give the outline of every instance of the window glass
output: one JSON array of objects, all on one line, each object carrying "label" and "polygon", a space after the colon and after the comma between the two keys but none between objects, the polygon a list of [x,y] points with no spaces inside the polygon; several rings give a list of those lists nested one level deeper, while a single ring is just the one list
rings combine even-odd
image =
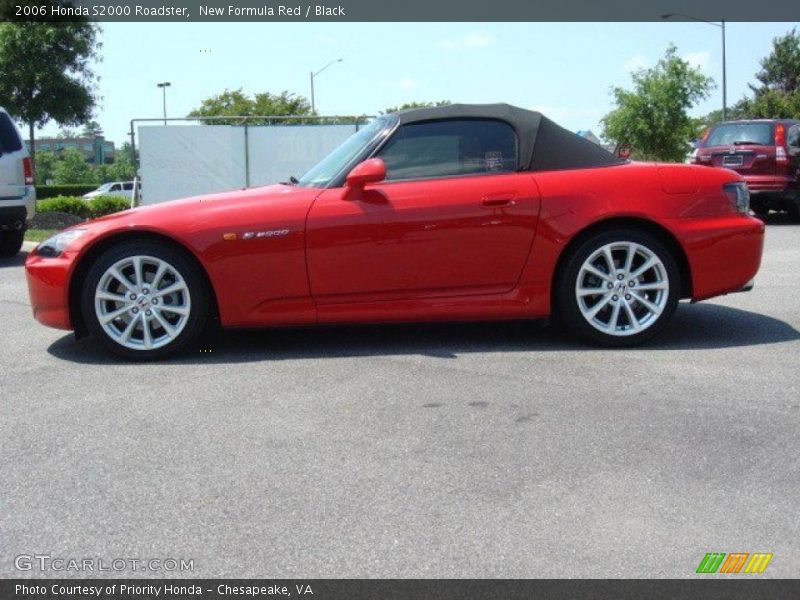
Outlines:
[{"label": "window glass", "polygon": [[400,180],[517,171],[517,146],[515,132],[511,126],[501,121],[478,119],[466,120],[447,120],[408,124],[400,127],[378,154],[386,163],[388,180]]},{"label": "window glass", "polygon": [[114,184],[111,188],[110,192],[111,191],[119,191],[121,190],[121,186],[118,184]]},{"label": "window glass", "polygon": [[349,165],[357,160],[366,150],[375,139],[390,126],[389,118],[381,117],[362,127],[300,178],[297,184],[303,187],[324,187],[328,185]]},{"label": "window glass", "polygon": [[787,134],[787,145],[794,147],[800,147],[800,125],[793,125],[789,130]]},{"label": "window glass", "polygon": [[123,185],[123,189],[127,191],[133,189],[133,183],[124,183]]},{"label": "window glass", "polygon": [[733,145],[737,144],[744,145],[750,144],[757,145],[769,145],[773,144],[773,126],[771,123],[759,122],[742,122],[740,123],[729,123],[720,125],[714,128],[704,144],[706,147],[710,146]]},{"label": "window glass", "polygon": [[5,152],[15,152],[22,149],[22,144],[18,134],[14,125],[10,118],[4,113],[0,113],[0,151]]}]

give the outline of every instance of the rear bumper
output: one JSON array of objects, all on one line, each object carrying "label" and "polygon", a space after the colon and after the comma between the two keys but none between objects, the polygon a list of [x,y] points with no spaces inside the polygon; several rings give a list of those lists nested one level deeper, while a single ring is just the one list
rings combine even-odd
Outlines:
[{"label": "rear bumper", "polygon": [[26,194],[18,198],[6,199],[0,200],[0,231],[18,231],[26,228],[26,222],[34,217],[36,210],[36,192],[34,186],[26,186]]},{"label": "rear bumper", "polygon": [[697,301],[724,294],[752,289],[752,282],[761,264],[765,231],[765,225],[760,219],[738,214],[721,218],[694,220],[675,225],[680,229],[692,275],[692,301]]},{"label": "rear bumper", "polygon": [[751,194],[757,197],[764,195],[774,195],[792,198],[797,194],[798,186],[798,182],[790,177],[773,175],[743,175],[744,179],[747,183]]}]

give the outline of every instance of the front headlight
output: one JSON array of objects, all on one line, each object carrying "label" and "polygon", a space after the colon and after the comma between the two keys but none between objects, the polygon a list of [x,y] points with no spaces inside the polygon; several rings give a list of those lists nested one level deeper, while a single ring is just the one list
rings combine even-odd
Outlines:
[{"label": "front headlight", "polygon": [[35,250],[35,254],[44,257],[58,257],[68,246],[72,242],[86,233],[85,229],[77,228],[79,229],[73,229],[59,233],[46,240],[38,245]]},{"label": "front headlight", "polygon": [[735,209],[742,214],[747,214],[749,210],[749,191],[746,182],[735,182],[733,183],[728,183],[723,186],[723,191]]}]

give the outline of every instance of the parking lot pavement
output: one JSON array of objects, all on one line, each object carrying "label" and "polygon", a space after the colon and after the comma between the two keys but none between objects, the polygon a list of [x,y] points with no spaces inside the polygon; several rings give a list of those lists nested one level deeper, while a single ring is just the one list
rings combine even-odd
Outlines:
[{"label": "parking lot pavement", "polygon": [[[166,575],[296,577],[691,577],[705,552],[774,552],[765,576],[796,577],[800,572],[800,458],[800,226],[770,222],[764,264],[752,292],[680,307],[672,329],[657,342],[641,349],[616,351],[584,347],[550,328],[520,323],[375,327],[229,333],[204,350],[160,364],[118,363],[92,345],[32,321],[20,258],[0,262],[0,496],[0,576],[89,576],[93,573],[16,571],[14,556],[39,553],[68,558],[193,558],[195,571]],[[165,575],[124,569],[125,576]]]}]

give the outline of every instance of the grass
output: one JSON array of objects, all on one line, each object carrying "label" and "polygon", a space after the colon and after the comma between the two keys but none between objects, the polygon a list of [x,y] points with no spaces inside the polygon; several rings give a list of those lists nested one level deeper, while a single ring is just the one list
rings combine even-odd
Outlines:
[{"label": "grass", "polygon": [[25,233],[25,240],[32,242],[41,242],[56,234],[60,230],[54,229],[28,229]]}]

